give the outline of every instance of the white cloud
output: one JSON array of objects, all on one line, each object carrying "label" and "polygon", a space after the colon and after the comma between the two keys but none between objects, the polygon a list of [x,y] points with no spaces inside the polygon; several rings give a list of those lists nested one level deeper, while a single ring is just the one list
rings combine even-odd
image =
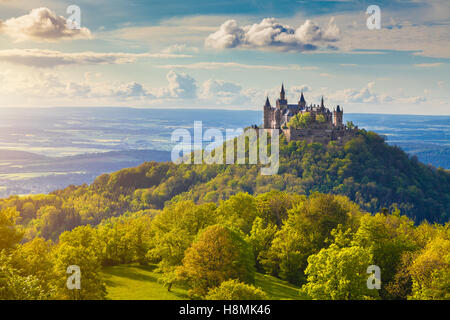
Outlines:
[{"label": "white cloud", "polygon": [[296,29],[280,23],[274,18],[265,18],[259,23],[240,27],[235,20],[229,20],[223,23],[217,31],[209,35],[205,41],[205,46],[216,49],[239,48],[288,51],[303,51],[316,50],[319,46],[323,46],[328,43],[337,41],[339,37],[339,30],[332,18],[324,30],[311,20],[306,20],[305,23]]},{"label": "white cloud", "polygon": [[192,47],[188,46],[185,44],[175,44],[166,48],[161,51],[163,53],[170,53],[168,54],[176,53],[180,53],[193,52],[198,53],[199,51],[200,50],[196,47]]},{"label": "white cloud", "polygon": [[387,95],[381,94],[375,94],[374,89],[375,82],[370,82],[364,87],[360,89],[355,89],[351,88],[337,91],[329,95],[330,99],[341,103],[378,103],[383,102],[385,103],[393,101],[393,98]]},{"label": "white cloud", "polygon": [[416,97],[411,97],[401,98],[397,99],[398,102],[405,103],[418,104],[427,101],[426,97],[422,96],[414,96]]},{"label": "white cloud", "polygon": [[66,94],[69,96],[78,97],[88,97],[92,90],[90,86],[86,84],[73,82],[72,81],[68,83],[67,84],[65,90],[66,90]]},{"label": "white cloud", "polygon": [[242,86],[239,84],[234,82],[215,79],[209,79],[202,84],[199,96],[202,104],[221,106],[228,105],[240,106],[244,105],[248,105],[252,104],[252,98],[257,96],[250,96],[251,92],[242,89]]},{"label": "white cloud", "polygon": [[350,88],[329,93],[326,94],[326,97],[332,102],[338,104],[362,104],[366,105],[371,104],[384,105],[409,104],[413,104],[418,105],[429,100],[424,96],[401,96],[393,97],[390,95],[383,93],[379,93],[375,92],[375,82],[371,82],[362,88],[358,89]]},{"label": "white cloud", "polygon": [[34,72],[30,72],[26,75],[7,70],[0,72],[0,81],[2,85],[0,89],[0,98],[8,97],[8,103],[18,103],[26,101],[28,105],[46,105],[52,101],[57,101],[66,105],[78,105],[84,102],[88,105],[111,105],[140,102],[144,104],[150,104],[155,101],[162,101],[192,99],[197,98],[197,87],[195,79],[186,74],[176,72],[171,70],[167,75],[168,85],[158,88],[150,88],[141,83],[135,82],[123,82],[102,80],[99,75],[93,77],[90,73],[86,73],[84,79],[79,80],[62,78],[59,73],[45,71],[37,68]]},{"label": "white cloud", "polygon": [[[140,106],[145,107],[152,106],[222,108],[249,108],[257,110],[261,110],[267,94],[272,104],[279,95],[280,87],[275,87],[265,90],[261,88],[249,87],[245,88],[238,82],[215,79],[206,80],[198,87],[195,79],[184,73],[179,73],[172,70],[168,72],[167,77],[168,82],[165,86],[152,88],[136,81],[126,82],[111,81],[98,74],[85,73],[84,79],[62,78],[61,74],[43,69],[36,69],[26,74],[5,70],[0,71],[0,103],[4,105],[43,106],[80,106],[105,105]],[[407,96],[402,93],[394,98],[389,95],[375,91],[375,82],[370,82],[364,87],[357,89],[351,88],[335,91],[324,88],[313,89],[307,84],[285,87],[290,103],[296,103],[303,91],[308,104],[313,103],[318,104],[322,95],[325,99],[325,104],[329,109],[338,104],[344,107],[347,112],[385,112],[422,113],[433,112],[448,113],[448,105],[442,100],[430,100],[425,96]],[[437,109],[430,109],[424,108],[427,102],[434,105]]]},{"label": "white cloud", "polygon": [[168,82],[168,86],[163,88],[154,89],[153,91],[154,95],[158,98],[169,99],[193,99],[197,97],[197,87],[196,80],[185,73],[180,73],[170,70],[166,76]]},{"label": "white cloud", "polygon": [[94,64],[123,64],[135,62],[137,59],[144,58],[177,58],[192,57],[189,55],[182,55],[167,53],[143,53],[139,54],[131,53],[107,53],[89,52],[67,53],[57,51],[37,49],[11,49],[9,50],[0,50],[0,61],[7,62],[14,64],[45,68],[50,68],[61,65],[68,65],[79,64],[83,65]]},{"label": "white cloud", "polygon": [[132,82],[132,83],[123,84],[118,88],[114,91],[114,95],[125,98],[132,98],[149,97],[153,97],[142,85],[136,82]]},{"label": "white cloud", "polygon": [[11,18],[4,21],[0,21],[0,31],[12,38],[17,42],[25,41],[29,40],[34,41],[56,41],[68,39],[87,39],[91,38],[91,34],[90,30],[84,27],[77,29],[72,29],[68,27],[66,18],[58,15],[49,9],[43,7],[31,10],[30,13],[16,18]]},{"label": "white cloud", "polygon": [[205,81],[202,85],[200,96],[203,98],[219,98],[223,97],[228,98],[240,93],[242,89],[240,85],[233,82],[229,82],[221,80],[208,79],[210,80]]},{"label": "white cloud", "polygon": [[324,31],[317,24],[310,20],[308,20],[295,31],[296,38],[298,38],[301,42],[306,43],[310,43],[320,41],[337,41],[339,37],[339,29],[334,22],[334,18],[331,18],[327,27]]},{"label": "white cloud", "polygon": [[291,86],[289,89],[288,94],[293,97],[295,101],[297,101],[302,93],[306,93],[311,91],[311,87],[309,85],[303,84],[305,85]]}]

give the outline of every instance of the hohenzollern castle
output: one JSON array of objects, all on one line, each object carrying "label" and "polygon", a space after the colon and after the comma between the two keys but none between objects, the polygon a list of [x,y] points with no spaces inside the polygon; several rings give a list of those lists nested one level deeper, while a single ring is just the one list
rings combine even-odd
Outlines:
[{"label": "hohenzollern castle", "polygon": [[276,100],[276,106],[272,107],[267,96],[264,108],[264,118],[263,126],[267,131],[278,130],[283,133],[288,141],[306,140],[308,142],[320,142],[325,143],[329,141],[333,141],[344,142],[355,136],[358,130],[357,127],[349,127],[343,124],[343,109],[338,105],[332,112],[325,107],[323,96],[320,105],[307,105],[303,92],[297,104],[288,104],[285,93],[284,85],[282,85],[279,99]]}]

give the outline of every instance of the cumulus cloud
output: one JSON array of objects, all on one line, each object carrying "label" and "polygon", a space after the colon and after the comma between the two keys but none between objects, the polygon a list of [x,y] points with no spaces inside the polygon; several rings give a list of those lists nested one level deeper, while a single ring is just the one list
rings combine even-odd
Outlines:
[{"label": "cumulus cloud", "polygon": [[393,97],[389,95],[382,93],[378,93],[374,91],[375,82],[371,82],[367,84],[367,85],[360,89],[349,88],[331,93],[327,96],[333,101],[340,104],[345,103],[355,103],[374,104],[372,103],[381,104],[393,104],[397,103],[402,104],[419,104],[427,101],[427,98],[423,96],[401,96]]},{"label": "cumulus cloud", "polygon": [[203,83],[200,96],[205,98],[226,97],[230,97],[240,93],[242,88],[240,85],[235,83],[221,80],[209,79]]},{"label": "cumulus cloud", "polygon": [[[307,104],[319,104],[322,96],[324,97],[325,104],[328,108],[332,109],[338,105],[346,108],[347,112],[366,112],[370,110],[370,112],[383,112],[392,113],[393,110],[400,110],[403,112],[423,112],[423,104],[430,101],[424,96],[407,96],[403,94],[394,96],[381,92],[375,90],[375,82],[370,82],[361,88],[349,88],[335,91],[325,87],[314,89],[307,84],[301,85],[285,86],[288,99],[291,103],[297,102],[302,91],[303,91]],[[263,92],[252,93],[260,99],[252,99],[254,105],[261,106],[264,102],[265,96],[268,95],[271,103],[274,104],[275,100],[279,95],[280,87],[275,87]],[[416,108],[414,111],[407,107]]]},{"label": "cumulus cloud", "polygon": [[13,64],[30,66],[42,68],[50,68],[61,65],[68,65],[79,64],[83,65],[92,64],[123,64],[135,62],[138,58],[170,58],[191,57],[188,55],[181,55],[165,53],[143,53],[139,54],[129,53],[104,53],[90,52],[68,53],[57,51],[37,49],[11,49],[9,50],[0,50],[0,61],[8,62]]},{"label": "cumulus cloud", "polygon": [[45,7],[42,7],[31,10],[28,14],[15,18],[11,18],[4,21],[0,21],[0,32],[4,33],[18,42],[30,40],[35,41],[56,41],[68,39],[87,39],[91,38],[91,34],[90,30],[84,27],[77,29],[72,29],[68,27],[68,22],[65,17],[56,15],[56,13]]},{"label": "cumulus cloud", "polygon": [[172,70],[167,75],[167,79],[169,82],[168,90],[172,97],[179,98],[196,98],[197,94],[197,87],[195,79],[184,73],[178,73]]},{"label": "cumulus cloud", "polygon": [[92,90],[90,86],[84,83],[79,83],[71,81],[72,82],[68,82],[65,88],[65,92],[68,96],[77,97],[88,97]]},{"label": "cumulus cloud", "polygon": [[247,92],[243,91],[242,87],[240,84],[233,82],[215,79],[210,79],[202,83],[199,98],[200,98],[209,104],[214,105],[240,105],[248,103],[252,98],[248,96]]},{"label": "cumulus cloud", "polygon": [[399,98],[398,101],[402,103],[415,104],[417,104],[428,101],[427,100],[427,98],[423,96],[417,96],[413,97]]},{"label": "cumulus cloud", "polygon": [[216,106],[245,107],[252,107],[261,105],[264,96],[264,90],[252,87],[248,88],[244,88],[238,83],[231,81],[216,79],[210,79],[203,82],[200,89],[199,100],[199,105],[210,106]]},{"label": "cumulus cloud", "polygon": [[332,96],[334,100],[340,101],[348,103],[375,103],[380,102],[380,99],[389,100],[389,97],[381,97],[374,93],[373,89],[375,84],[374,82],[370,82],[364,87],[358,90],[349,88],[349,89],[342,90],[338,91]]},{"label": "cumulus cloud", "polygon": [[174,70],[170,70],[166,76],[168,82],[168,86],[166,87],[155,89],[154,92],[155,96],[159,98],[166,98],[189,99],[193,99],[197,97],[197,87],[196,80],[187,74],[175,72]]},{"label": "cumulus cloud", "polygon": [[205,46],[216,49],[241,48],[270,50],[293,51],[302,51],[315,50],[320,46],[327,46],[331,42],[337,41],[339,37],[339,29],[332,18],[326,28],[324,29],[311,20],[306,20],[303,25],[295,29],[287,25],[280,24],[275,18],[265,18],[259,23],[240,27],[235,20],[229,20],[223,23],[217,31],[209,35],[205,41]]},{"label": "cumulus cloud", "polygon": [[96,104],[103,105],[111,105],[133,103],[138,103],[143,106],[163,101],[177,101],[190,100],[197,97],[197,87],[195,79],[186,74],[170,71],[167,75],[168,82],[165,86],[153,88],[135,81],[129,82],[121,82],[102,79],[100,75],[93,77],[90,73],[86,73],[83,79],[64,78],[58,73],[41,69],[26,74],[18,74],[11,70],[0,71],[0,81],[2,85],[0,89],[0,102],[2,97],[8,97],[9,104],[15,101],[34,105],[39,104],[47,105],[51,101],[58,101],[58,105],[72,105],[75,100],[78,106],[84,102],[88,105]]},{"label": "cumulus cloud", "polygon": [[[18,73],[13,70],[0,69],[0,103],[5,105],[42,106],[56,105],[60,106],[91,105],[158,106],[164,105],[176,107],[191,106],[202,107],[249,107],[261,110],[267,94],[272,104],[279,94],[280,86],[266,90],[262,88],[244,87],[239,83],[232,81],[213,79],[206,80],[198,86],[196,80],[187,74],[170,70],[167,74],[167,84],[161,87],[150,87],[143,83],[134,81],[128,82],[113,81],[106,79],[100,74],[86,73],[82,79],[67,77],[50,69],[33,69],[26,73]],[[371,82],[364,87],[357,89],[352,88],[334,91],[324,88],[313,89],[307,84],[285,87],[289,100],[294,103],[298,100],[303,90],[307,103],[320,103],[320,96],[324,95],[326,105],[331,108],[338,104],[345,107],[347,111],[356,112],[367,111],[364,106],[370,106],[370,111],[385,112],[390,112],[394,106],[405,112],[424,112],[423,104],[429,100],[424,96],[415,96],[411,97],[403,95],[394,98],[388,95],[374,91],[375,83]],[[433,101],[433,105],[441,103],[440,107],[445,114],[447,105],[441,101]]]},{"label": "cumulus cloud", "polygon": [[124,84],[120,86],[115,90],[114,91],[114,95],[125,98],[130,98],[149,97],[153,97],[153,95],[148,92],[142,85],[142,84],[136,82],[132,82],[130,83]]}]

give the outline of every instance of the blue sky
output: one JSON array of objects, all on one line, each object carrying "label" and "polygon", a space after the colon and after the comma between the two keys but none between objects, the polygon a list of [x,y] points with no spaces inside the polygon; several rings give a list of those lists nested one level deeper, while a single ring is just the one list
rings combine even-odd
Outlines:
[{"label": "blue sky", "polygon": [[[323,94],[329,107],[339,104],[348,112],[429,114],[450,114],[449,98],[450,74],[450,5],[448,0],[346,1],[142,1],[52,1],[0,0],[0,106],[116,106],[172,108],[231,108],[260,109],[267,94],[274,104],[280,85],[284,82],[290,102],[296,101],[303,90],[308,103],[318,103]],[[381,29],[369,30],[366,23],[369,16],[365,13],[368,5],[379,5],[381,16]],[[67,28],[67,6],[75,4],[81,9],[81,29]]]}]

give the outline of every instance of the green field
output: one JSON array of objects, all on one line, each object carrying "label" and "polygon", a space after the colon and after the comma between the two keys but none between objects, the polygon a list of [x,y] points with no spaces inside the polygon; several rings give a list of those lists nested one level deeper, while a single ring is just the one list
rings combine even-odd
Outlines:
[{"label": "green field", "polygon": [[[114,300],[175,300],[188,299],[187,289],[174,286],[170,292],[157,280],[161,274],[155,272],[155,266],[123,265],[118,266],[106,267],[103,270],[102,275],[105,281],[108,293],[107,298]],[[301,299],[305,297],[300,296],[298,288],[284,281],[278,279],[274,277],[257,273],[255,279],[255,286],[259,287],[264,290],[270,299],[279,300],[284,300]]]},{"label": "green field", "polygon": [[103,270],[102,274],[105,280],[108,294],[106,298],[114,300],[175,300],[188,299],[187,294],[187,290],[185,289],[173,286],[171,292],[170,292],[161,284],[157,280],[160,274],[154,271],[155,267],[153,266],[125,265],[119,265],[121,266],[105,267]]}]

